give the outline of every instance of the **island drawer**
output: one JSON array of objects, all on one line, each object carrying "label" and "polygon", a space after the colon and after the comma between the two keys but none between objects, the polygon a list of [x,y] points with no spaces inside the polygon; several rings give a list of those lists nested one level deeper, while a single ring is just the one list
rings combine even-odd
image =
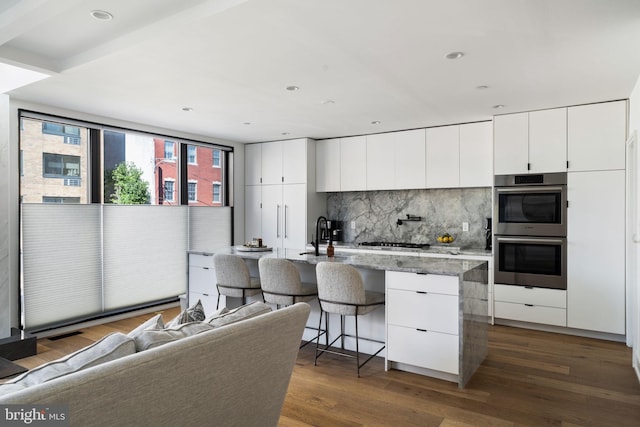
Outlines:
[{"label": "island drawer", "polygon": [[508,302],[560,308],[566,308],[567,298],[566,291],[562,290],[542,288],[496,284],[494,287],[494,297],[496,301]]},{"label": "island drawer", "polygon": [[458,295],[459,291],[459,280],[458,276],[446,276],[430,274],[423,274],[404,272],[386,271],[386,284],[388,289],[399,289],[413,291],[429,292],[453,295]]},{"label": "island drawer", "polygon": [[422,331],[401,326],[389,325],[387,340],[387,357],[388,361],[403,363],[453,374],[459,374],[459,336],[429,331]]},{"label": "island drawer", "polygon": [[458,334],[459,322],[459,308],[457,296],[434,293],[425,293],[394,289],[388,289],[386,298],[387,312],[387,320],[389,324],[452,334]]},{"label": "island drawer", "polygon": [[539,305],[531,305],[499,301],[495,301],[495,317],[497,318],[536,323],[565,327],[567,326],[566,309]]},{"label": "island drawer", "polygon": [[188,262],[189,266],[193,266],[206,267],[213,268],[213,255],[192,254],[188,254]]}]

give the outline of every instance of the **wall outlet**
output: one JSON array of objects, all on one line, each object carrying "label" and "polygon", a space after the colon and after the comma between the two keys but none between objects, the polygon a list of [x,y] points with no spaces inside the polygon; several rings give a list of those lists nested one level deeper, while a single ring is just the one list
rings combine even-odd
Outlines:
[{"label": "wall outlet", "polygon": [[467,222],[463,222],[462,225],[462,231],[464,232],[468,232],[469,230],[469,223]]},{"label": "wall outlet", "polygon": [[356,226],[356,222],[355,221],[351,221],[350,228],[353,230],[355,230]]}]

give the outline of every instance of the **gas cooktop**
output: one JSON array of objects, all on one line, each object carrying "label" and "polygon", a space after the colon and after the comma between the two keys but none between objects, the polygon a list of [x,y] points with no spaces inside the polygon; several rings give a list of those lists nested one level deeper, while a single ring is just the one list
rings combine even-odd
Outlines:
[{"label": "gas cooktop", "polygon": [[430,247],[430,244],[424,243],[419,243],[397,242],[392,242],[374,241],[372,242],[362,242],[358,244],[361,246],[373,246],[386,247],[409,248],[423,248],[425,249]]}]

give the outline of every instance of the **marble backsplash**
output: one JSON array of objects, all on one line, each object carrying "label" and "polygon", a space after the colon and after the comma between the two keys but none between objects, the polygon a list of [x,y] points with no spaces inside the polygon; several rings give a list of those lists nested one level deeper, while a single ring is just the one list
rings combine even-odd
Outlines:
[{"label": "marble backsplash", "polygon": [[[327,193],[327,210],[328,218],[343,222],[343,241],[349,243],[359,243],[367,241],[382,241],[439,244],[436,240],[437,235],[447,232],[457,239],[450,246],[466,248],[484,248],[486,218],[491,217],[492,188],[465,188],[461,189],[432,189]],[[419,216],[423,219],[417,222],[403,221],[403,225],[397,225],[397,219],[406,219],[407,215]],[[462,222],[469,222],[469,231],[462,232]],[[351,229],[352,220],[356,225],[355,229]]]}]

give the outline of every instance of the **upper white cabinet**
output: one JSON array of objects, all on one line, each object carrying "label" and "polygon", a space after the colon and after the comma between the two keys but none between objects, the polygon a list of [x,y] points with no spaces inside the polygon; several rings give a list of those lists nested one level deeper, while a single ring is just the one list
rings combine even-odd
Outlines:
[{"label": "upper white cabinet", "polygon": [[567,153],[567,107],[554,109],[504,115],[494,117],[494,171],[495,175],[512,174],[556,172],[566,171]]},{"label": "upper white cabinet", "polygon": [[296,140],[277,141],[260,144],[262,152],[261,162],[262,176],[261,184],[304,183],[307,181],[306,170],[306,162],[300,161],[307,158],[305,139],[294,139]]},{"label": "upper white cabinet", "polygon": [[426,184],[427,188],[450,188],[459,186],[459,173],[460,169],[459,160],[460,155],[459,138],[459,125],[428,128],[426,131]]},{"label": "upper white cabinet", "polygon": [[426,184],[425,175],[426,166],[425,161],[425,129],[413,130],[367,135],[367,190],[376,190],[405,189],[425,188]]},{"label": "upper white cabinet", "polygon": [[363,191],[367,189],[366,183],[367,173],[367,164],[366,166],[367,157],[366,136],[358,136],[354,137],[340,138],[340,148],[341,158],[340,165],[341,191]]},{"label": "upper white cabinet", "polygon": [[426,153],[426,145],[425,141],[426,129],[418,129],[409,131],[395,132],[393,135],[395,153],[395,189],[418,189],[426,187],[426,164],[424,160]]},{"label": "upper white cabinet", "polygon": [[262,144],[245,144],[245,185],[257,185],[261,184],[262,172]]},{"label": "upper white cabinet", "polygon": [[612,170],[625,168],[625,152],[626,134],[627,102],[623,101],[601,103],[569,107],[568,112],[568,159],[569,163],[568,170],[573,171]]},{"label": "upper white cabinet", "polygon": [[493,184],[493,158],[492,154],[493,144],[493,123],[489,122],[483,122],[460,125],[459,136],[460,164],[460,187],[491,187]]},{"label": "upper white cabinet", "polygon": [[340,184],[341,180],[340,169],[341,160],[340,151],[340,138],[335,138],[316,141],[316,191],[321,192],[336,192],[340,191]]}]

